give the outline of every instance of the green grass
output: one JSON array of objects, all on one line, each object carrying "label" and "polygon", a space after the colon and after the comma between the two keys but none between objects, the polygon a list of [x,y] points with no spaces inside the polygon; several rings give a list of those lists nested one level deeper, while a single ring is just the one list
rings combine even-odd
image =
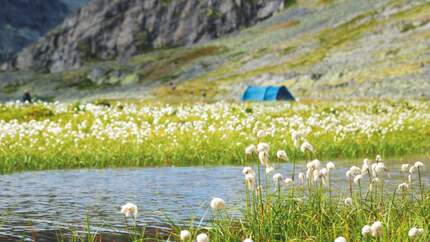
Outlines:
[{"label": "green grass", "polygon": [[[302,185],[298,182],[287,187],[283,184],[270,183],[271,177],[263,175],[261,181],[266,180],[265,184],[257,179],[257,187],[262,186],[262,190],[248,189],[245,195],[245,204],[240,219],[230,217],[223,211],[213,211],[214,222],[210,227],[209,233],[212,241],[242,241],[246,238],[251,238],[255,241],[333,241],[339,236],[345,237],[347,241],[428,241],[430,237],[429,231],[430,213],[430,194],[424,190],[420,190],[422,183],[420,176],[415,174],[408,190],[402,191],[398,188],[391,190],[384,188],[384,184],[373,185],[372,191],[367,189],[375,178],[390,180],[379,173],[375,176],[368,173],[358,185],[349,181],[353,190],[346,195],[342,195],[337,191],[333,191],[330,187],[330,176],[325,177],[325,183],[320,179],[316,181],[311,178],[306,180]],[[370,225],[378,220],[384,225],[379,236],[362,235],[362,229],[364,225]],[[412,240],[408,236],[408,231],[413,227],[423,228],[424,232]],[[343,200],[347,197],[353,198],[351,205],[347,205]],[[345,180],[344,186],[348,188],[348,179]],[[251,184],[251,188],[256,186]]]},{"label": "green grass", "polygon": [[[211,165],[233,164],[257,166],[255,182],[247,186],[241,206],[232,207],[227,200],[227,210],[212,211],[209,215],[210,222],[203,226],[194,225],[187,227],[168,220],[170,231],[145,231],[145,228],[134,227],[131,220],[128,224],[129,234],[121,235],[119,239],[126,241],[163,241],[167,239],[177,241],[180,229],[189,229],[195,238],[198,233],[208,233],[211,241],[241,241],[250,237],[255,241],[332,241],[341,235],[349,241],[408,241],[408,231],[413,227],[424,228],[424,233],[412,241],[429,241],[430,197],[427,186],[423,184],[420,171],[414,173],[409,183],[406,172],[402,174],[401,180],[408,183],[409,189],[405,191],[391,190],[383,184],[395,185],[389,176],[383,173],[374,174],[364,172],[362,181],[358,184],[352,183],[352,179],[335,183],[340,190],[332,188],[329,175],[315,180],[311,178],[300,184],[297,174],[304,171],[298,168],[282,175],[295,178],[294,186],[280,185],[271,182],[273,173],[266,175],[255,154],[246,155],[244,151],[248,145],[266,142],[270,144],[270,161],[276,163],[276,151],[282,149],[286,151],[292,164],[313,159],[350,158],[374,157],[378,153],[384,157],[413,155],[428,156],[430,135],[430,105],[429,101],[384,100],[350,101],[340,102],[306,101],[291,104],[275,103],[246,103],[184,104],[148,103],[137,101],[100,100],[92,104],[37,103],[32,105],[12,104],[0,105],[0,129],[2,133],[0,145],[0,172],[5,173],[33,170],[80,168]],[[64,234],[72,234],[72,241],[94,241],[113,236],[94,233],[88,220],[84,233],[78,233],[72,229]],[[383,226],[380,238],[362,237],[361,232],[362,227],[380,220]],[[315,152],[309,153],[294,145],[292,130],[303,132],[298,139],[300,144],[307,140],[314,146]],[[267,136],[254,138],[258,130],[264,130]],[[352,197],[352,205],[344,205],[345,197]],[[232,217],[228,212],[239,210],[241,215]],[[59,234],[58,240],[70,240],[68,236]],[[384,182],[375,183],[376,177]]]},{"label": "green grass", "polygon": [[20,89],[23,85],[20,83],[12,83],[14,84],[10,84],[6,85],[2,88],[3,92],[7,94],[11,94],[16,92],[20,90]]},{"label": "green grass", "polygon": [[42,106],[36,105],[25,105],[27,106],[17,107],[12,107],[0,106],[0,116],[2,121],[6,121],[7,122],[13,120],[21,121],[38,120],[42,120],[47,119],[54,116],[54,113],[48,108]]},{"label": "green grass", "polygon": [[[299,170],[291,170],[292,174],[283,174],[285,178],[295,178],[294,182],[287,184],[283,180],[277,183],[273,180],[272,175],[266,175],[255,153],[248,157],[258,169],[245,173],[252,178],[244,181],[243,203],[239,205],[231,205],[227,200],[225,208],[211,210],[207,216],[208,224],[201,225],[192,220],[189,226],[176,224],[172,221],[168,221],[169,228],[161,234],[146,232],[145,228],[136,227],[133,219],[126,219],[129,237],[123,241],[144,241],[148,240],[157,241],[179,241],[179,235],[182,228],[190,231],[192,239],[196,238],[198,234],[205,233],[209,235],[210,241],[230,242],[243,241],[248,237],[257,242],[270,241],[332,241],[341,236],[348,241],[375,241],[379,242],[406,241],[428,241],[430,237],[430,194],[422,179],[422,166],[411,173],[407,171],[402,173],[401,182],[407,183],[407,189],[403,190],[395,184],[393,190],[386,185],[392,183],[391,178],[387,171],[374,172],[373,168],[366,170],[359,169],[362,179],[358,182],[353,182],[355,176],[336,183],[338,190],[334,189],[330,174],[335,168],[331,168],[327,174],[318,176],[317,180],[311,177],[302,179],[297,177]],[[377,221],[383,225],[377,234],[363,234],[362,229],[365,225],[371,225]],[[423,229],[423,233],[413,238],[408,237],[409,230],[414,227]],[[311,175],[315,170],[319,175],[326,166],[322,164],[318,166],[307,166]],[[369,168],[372,164],[383,164],[383,161],[369,161]],[[232,216],[231,212],[239,210],[241,214]],[[93,236],[103,240],[102,234]],[[406,177],[411,174],[411,181]],[[315,156],[309,155],[308,160]],[[293,159],[288,160],[295,164]],[[349,203],[345,201],[351,199]]]},{"label": "green grass", "polygon": [[410,155],[429,156],[430,123],[426,117],[430,109],[429,102],[393,101],[325,102],[305,102],[288,105],[278,103],[268,104],[161,104],[149,104],[137,101],[129,103],[105,100],[94,106],[82,104],[60,104],[0,105],[0,127],[3,131],[0,146],[0,172],[7,173],[27,170],[120,167],[172,166],[246,164],[247,160],[243,153],[249,138],[259,129],[270,131],[272,126],[276,135],[268,138],[274,149],[285,149],[291,158],[298,159],[305,158],[304,154],[292,143],[291,130],[304,130],[306,139],[317,149],[316,155],[322,158],[361,158],[380,154],[386,157],[400,157]]}]

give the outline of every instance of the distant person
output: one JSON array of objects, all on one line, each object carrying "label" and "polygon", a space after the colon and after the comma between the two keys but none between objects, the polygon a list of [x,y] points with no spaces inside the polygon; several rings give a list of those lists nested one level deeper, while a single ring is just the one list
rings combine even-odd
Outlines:
[{"label": "distant person", "polygon": [[31,92],[26,91],[28,92],[25,92],[22,98],[22,102],[27,103],[32,103],[32,97],[30,93]]},{"label": "distant person", "polygon": [[172,91],[175,91],[176,89],[176,84],[174,82],[170,82],[170,84]]}]

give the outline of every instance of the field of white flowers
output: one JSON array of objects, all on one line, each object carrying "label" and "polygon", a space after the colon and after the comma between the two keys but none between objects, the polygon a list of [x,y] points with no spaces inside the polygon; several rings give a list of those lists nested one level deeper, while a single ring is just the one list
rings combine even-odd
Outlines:
[{"label": "field of white flowers", "polygon": [[[243,172],[246,191],[240,217],[229,217],[230,203],[220,198],[215,198],[208,204],[212,209],[209,223],[201,227],[192,222],[190,227],[172,224],[166,233],[156,236],[155,241],[175,240],[207,242],[212,241],[390,241],[429,241],[430,202],[428,190],[422,179],[425,164],[418,161],[398,166],[401,182],[391,181],[390,172],[381,157],[421,157],[427,160],[430,152],[430,101],[377,101],[270,103],[150,104],[139,102],[121,102],[115,101],[90,103],[5,103],[0,106],[0,172],[5,173],[28,170],[83,168],[212,165],[232,164],[246,165]],[[333,162],[323,163],[317,159],[325,160],[330,158],[355,159],[376,156],[375,160],[365,160],[358,166],[352,166],[346,173],[344,188],[347,194],[332,187],[331,175],[337,167]],[[139,207],[131,202],[121,207],[129,237],[124,241],[145,241],[148,233],[135,225]],[[276,169],[275,162],[290,162],[293,169],[283,174]],[[95,241],[98,237],[97,233],[86,233],[87,237],[73,236],[74,241]]]},{"label": "field of white flowers", "polygon": [[25,170],[93,167],[98,168],[105,167],[172,166],[235,164],[247,164],[247,157],[242,153],[247,144],[253,141],[256,132],[263,131],[274,148],[286,150],[290,157],[297,159],[310,158],[301,150],[303,143],[310,143],[316,151],[310,155],[322,158],[357,158],[373,156],[379,154],[385,156],[428,155],[430,144],[430,103],[423,101],[355,101],[351,102],[332,102],[245,104],[227,103],[175,105],[113,102],[108,105],[85,104],[45,103],[26,104],[20,103],[8,103],[0,105],[0,157],[3,161],[0,166],[0,171],[4,173]]},{"label": "field of white flowers", "polygon": [[[332,187],[332,177],[338,169],[333,161],[324,163],[317,159],[308,160],[305,167],[295,170],[295,164],[284,150],[278,150],[275,157],[270,156],[270,144],[263,142],[268,134],[261,130],[257,132],[259,143],[249,145],[243,152],[253,161],[253,165],[243,168],[245,190],[241,217],[231,217],[229,211],[236,209],[221,197],[215,197],[208,201],[211,220],[207,226],[193,225],[187,228],[172,225],[173,231],[166,235],[168,241],[195,241],[199,242],[220,241],[241,241],[245,242],[264,241],[332,241],[336,242],[359,241],[429,241],[430,198],[422,177],[427,166],[421,161],[399,165],[395,170],[389,170],[383,159],[378,154],[374,160],[364,159],[362,163],[351,166],[346,172],[342,184],[347,192],[346,194]],[[147,238],[136,225],[136,219],[139,215],[138,206],[133,203],[126,203],[121,208],[132,241],[143,241]],[[293,169],[286,174],[278,172],[272,165],[275,159],[294,163]],[[302,150],[306,153],[314,152],[312,145],[304,143]],[[400,181],[391,178],[394,173],[400,173]],[[394,182],[395,187],[386,185]]]},{"label": "field of white flowers", "polygon": [[[179,231],[173,237],[185,241],[193,241],[194,237],[197,242],[220,241],[241,241],[245,242],[264,241],[332,241],[336,242],[359,241],[429,241],[430,198],[422,179],[422,172],[426,169],[424,163],[420,162],[402,164],[395,172],[401,171],[402,183],[396,185],[393,190],[385,188],[388,183],[393,182],[389,170],[379,155],[373,160],[364,159],[363,163],[352,166],[346,172],[344,185],[349,191],[345,197],[331,187],[331,176],[337,168],[333,162],[323,163],[317,159],[308,161],[304,171],[293,171],[289,174],[278,173],[270,166],[270,160],[280,159],[289,162],[288,156],[284,150],[277,151],[276,157],[269,158],[270,145],[262,142],[257,145],[251,145],[244,152],[255,160],[255,167],[243,167],[244,183],[246,187],[245,202],[241,220],[232,218],[227,214],[231,206],[221,198],[214,197],[209,204],[213,221],[210,226],[204,229],[193,227]],[[137,216],[137,206],[133,204],[126,204],[121,211],[126,217]],[[312,152],[309,148],[304,152]],[[134,211],[133,216],[129,210]]]}]

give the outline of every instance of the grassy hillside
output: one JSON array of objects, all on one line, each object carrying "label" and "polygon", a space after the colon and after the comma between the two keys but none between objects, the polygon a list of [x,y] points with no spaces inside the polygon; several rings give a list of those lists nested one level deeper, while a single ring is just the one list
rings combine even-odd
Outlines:
[{"label": "grassy hillside", "polygon": [[[359,1],[350,0],[328,1],[300,1],[291,2],[283,12],[255,26],[224,38],[201,45],[168,49],[151,50],[128,59],[99,62],[90,59],[84,68],[69,72],[51,74],[37,73],[0,73],[0,96],[4,99],[19,97],[24,90],[31,90],[34,94],[46,99],[58,99],[62,100],[81,98],[97,99],[104,98],[128,98],[132,97],[174,101],[179,100],[201,100],[238,99],[246,85],[286,84],[298,98],[328,98],[332,99],[348,97],[365,98],[379,97],[398,98],[430,98],[430,1],[381,0]],[[174,91],[171,87],[171,82],[178,86]]]}]

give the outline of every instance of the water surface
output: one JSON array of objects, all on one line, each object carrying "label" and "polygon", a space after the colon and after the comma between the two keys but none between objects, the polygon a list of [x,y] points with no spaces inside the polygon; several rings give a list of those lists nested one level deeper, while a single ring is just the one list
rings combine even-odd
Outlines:
[{"label": "water surface", "polygon": [[[189,223],[193,217],[198,224],[201,219],[205,221],[211,218],[208,212],[208,202],[214,197],[220,197],[226,200],[233,214],[239,216],[238,211],[242,200],[244,189],[242,167],[224,166],[220,167],[151,168],[133,169],[75,170],[57,171],[29,172],[0,176],[0,238],[25,238],[30,239],[31,232],[38,231],[55,231],[62,228],[74,227],[79,228],[84,225],[87,217],[95,228],[101,227],[105,229],[121,230],[124,225],[124,219],[119,212],[120,206],[128,202],[134,202],[139,208],[139,215],[136,222],[141,225],[160,225],[168,218],[178,223]],[[339,196],[346,192],[346,182],[345,173],[349,165],[341,165],[337,162],[337,168],[332,176],[333,183],[340,191]],[[401,162],[385,162],[391,170],[392,178],[388,186],[392,188],[401,182],[401,176],[398,172]],[[291,173],[292,164],[282,164],[277,166],[277,172],[282,172],[286,176]],[[427,168],[424,172],[424,182],[430,184],[430,174]],[[426,167],[430,162],[425,161]],[[302,165],[298,170],[303,170]]]}]

